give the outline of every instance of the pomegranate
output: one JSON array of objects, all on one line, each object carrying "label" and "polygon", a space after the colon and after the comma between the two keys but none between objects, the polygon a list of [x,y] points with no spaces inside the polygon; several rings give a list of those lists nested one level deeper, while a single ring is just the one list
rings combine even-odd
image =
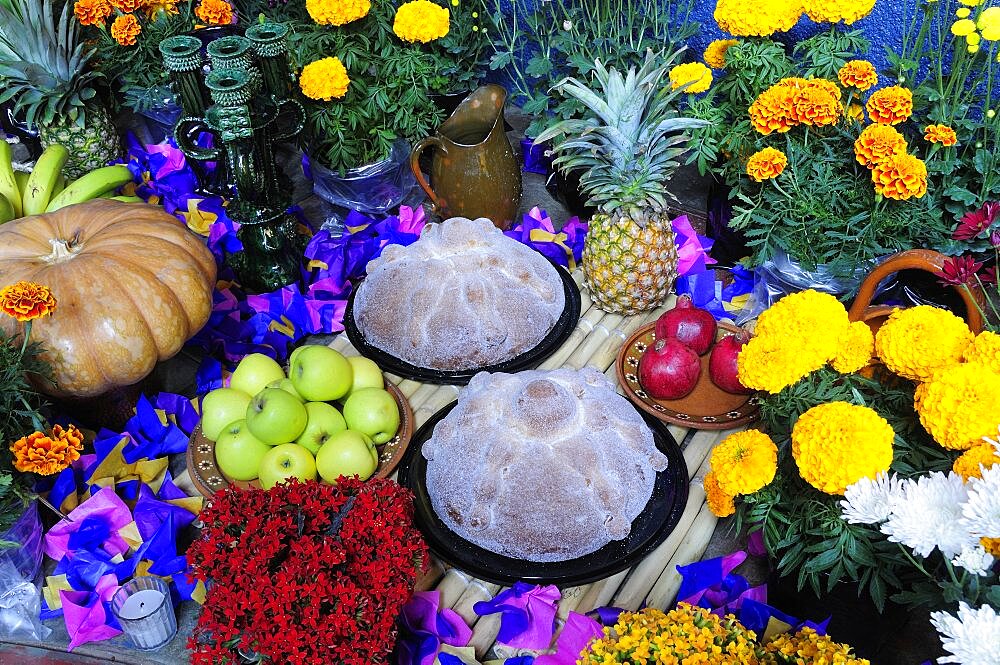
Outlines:
[{"label": "pomegranate", "polygon": [[659,317],[655,325],[655,334],[657,339],[674,338],[688,346],[699,355],[705,354],[715,341],[717,326],[716,320],[708,311],[693,305],[691,298],[686,295],[680,295],[677,300],[675,307]]},{"label": "pomegranate", "polygon": [[666,338],[657,340],[653,346],[648,347],[641,357],[639,364],[639,382],[649,395],[656,399],[672,400],[681,399],[693,391],[701,375],[701,364],[698,354],[677,339]]},{"label": "pomegranate", "polygon": [[737,358],[744,345],[749,341],[749,335],[744,331],[735,334],[726,336],[713,347],[709,361],[709,375],[712,382],[721,389],[727,392],[735,394],[747,394],[751,392],[740,383],[738,376]]}]

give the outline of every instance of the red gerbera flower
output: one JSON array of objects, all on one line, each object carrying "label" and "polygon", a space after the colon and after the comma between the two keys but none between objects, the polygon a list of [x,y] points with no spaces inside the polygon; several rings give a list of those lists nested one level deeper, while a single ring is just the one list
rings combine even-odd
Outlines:
[{"label": "red gerbera flower", "polygon": [[990,268],[986,269],[980,277],[983,284],[993,285],[997,285],[997,266],[991,266]]},{"label": "red gerbera flower", "polygon": [[944,285],[955,285],[959,286],[971,283],[975,278],[976,273],[981,269],[983,264],[974,260],[969,254],[964,256],[950,258],[945,261],[943,266],[943,270],[937,273],[940,283]]},{"label": "red gerbera flower", "polygon": [[980,209],[966,213],[962,218],[959,225],[953,233],[953,239],[965,241],[974,239],[981,233],[989,228],[997,219],[1000,214],[1000,202],[987,202]]}]

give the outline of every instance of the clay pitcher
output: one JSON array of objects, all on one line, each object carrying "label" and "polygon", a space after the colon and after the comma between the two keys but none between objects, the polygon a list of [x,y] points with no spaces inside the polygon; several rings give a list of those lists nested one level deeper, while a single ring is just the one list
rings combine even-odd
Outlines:
[{"label": "clay pitcher", "polygon": [[[502,230],[508,229],[515,219],[522,195],[520,164],[504,130],[503,113],[507,92],[502,86],[486,85],[470,94],[438,129],[436,135],[418,141],[411,154],[410,164],[415,177],[432,202],[434,212],[443,218],[464,217],[471,219],[486,217]],[[434,148],[431,164],[431,186],[419,168],[420,154],[427,148]]]}]

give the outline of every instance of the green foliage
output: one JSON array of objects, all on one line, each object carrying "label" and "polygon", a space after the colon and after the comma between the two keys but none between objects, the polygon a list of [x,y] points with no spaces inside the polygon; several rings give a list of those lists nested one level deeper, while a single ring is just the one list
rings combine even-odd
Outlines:
[{"label": "green foliage", "polygon": [[401,138],[412,142],[431,134],[444,118],[444,113],[435,106],[431,95],[470,91],[478,85],[481,70],[480,63],[487,44],[485,34],[472,14],[477,5],[468,0],[456,7],[446,0],[438,2],[450,10],[449,35],[430,44],[407,44],[391,31],[397,3],[386,0],[373,0],[370,13],[365,17],[341,27],[316,25],[305,10],[305,2],[289,2],[270,9],[260,2],[236,2],[242,16],[256,16],[254,10],[272,20],[286,23],[290,26],[289,45],[293,69],[298,70],[311,62],[327,57],[338,57],[347,69],[351,82],[345,97],[326,102],[302,98],[307,114],[306,128],[300,139],[302,148],[325,165],[341,172],[380,160],[387,156],[394,141]]},{"label": "green foliage", "polygon": [[68,121],[83,128],[86,118],[86,107],[97,94],[95,86],[101,74],[87,69],[94,52],[83,40],[70,3],[64,5],[57,21],[52,1],[46,0],[12,0],[8,6],[0,5],[0,82],[5,88],[0,95],[0,103],[14,99],[16,111],[23,113],[28,126],[49,125]]},{"label": "green foliage", "polygon": [[698,30],[698,24],[690,21],[695,0],[641,0],[623,3],[612,0],[567,0],[535,3],[529,0],[510,0],[509,9],[499,0],[481,0],[483,12],[492,18],[493,55],[490,61],[490,70],[504,70],[510,74],[515,88],[515,101],[521,103],[524,112],[534,117],[525,134],[535,138],[546,128],[561,120],[583,117],[586,109],[578,99],[555,94],[552,87],[564,78],[589,79],[597,59],[607,66],[623,71],[642,65],[649,50],[659,53],[673,53]]},{"label": "green foliage", "polygon": [[838,72],[846,62],[867,54],[870,48],[870,44],[861,31],[840,32],[834,26],[829,33],[821,33],[797,43],[793,49],[793,56],[804,65],[804,72],[807,77],[825,78],[836,81]]},{"label": "green foliage", "polygon": [[791,452],[791,431],[801,414],[819,404],[840,401],[871,407],[887,420],[895,432],[892,471],[902,477],[912,477],[931,471],[949,471],[955,455],[938,446],[920,426],[913,408],[913,384],[885,376],[882,381],[857,375],[842,375],[828,367],[815,372],[776,395],[765,396],[761,408],[762,424],[779,446],[779,468],[774,482],[744,499],[737,505],[737,525],[761,530],[768,550],[777,561],[778,574],[795,577],[799,589],[810,587],[818,596],[841,583],[856,584],[860,595],[865,592],[881,611],[887,598],[911,605],[941,601],[941,593],[928,592],[926,584],[942,584],[917,568],[911,555],[896,543],[892,543],[874,526],[850,524],[841,518],[840,497],[820,492],[801,479]]}]

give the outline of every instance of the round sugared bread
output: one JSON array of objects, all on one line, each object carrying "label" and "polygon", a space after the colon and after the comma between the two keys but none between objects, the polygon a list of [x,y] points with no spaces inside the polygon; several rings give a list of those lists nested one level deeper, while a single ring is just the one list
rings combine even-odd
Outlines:
[{"label": "round sugared bread", "polygon": [[440,370],[466,370],[503,363],[538,345],[560,318],[566,302],[563,283],[555,267],[538,252],[506,236],[487,219],[454,218],[441,223],[427,225],[420,239],[410,246],[389,245],[367,267],[368,276],[358,288],[354,303],[355,324],[370,344],[414,366]]},{"label": "round sugared bread", "polygon": [[583,370],[527,371],[514,374],[477,374],[460,396],[457,406],[435,427],[432,437],[423,445],[422,454],[428,460],[426,482],[433,509],[450,530],[484,549],[514,558],[538,562],[567,561],[590,553],[615,540],[625,539],[653,492],[656,474],[667,467],[667,458],[656,449],[651,430],[632,406],[601,373],[588,368]]}]

